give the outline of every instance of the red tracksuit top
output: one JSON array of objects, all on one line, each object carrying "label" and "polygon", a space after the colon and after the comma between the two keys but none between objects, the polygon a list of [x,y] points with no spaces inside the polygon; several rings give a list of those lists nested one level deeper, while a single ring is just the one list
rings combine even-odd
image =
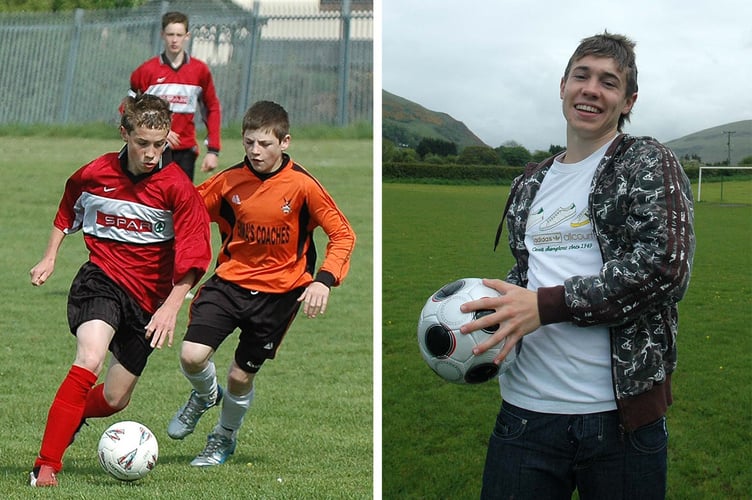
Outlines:
[{"label": "red tracksuit top", "polygon": [[150,174],[135,176],[126,171],[127,151],[125,147],[120,153],[108,153],[81,167],[68,179],[53,225],[68,235],[82,229],[90,261],[95,264],[132,296],[148,313],[154,313],[171,291],[174,284],[193,269],[197,274],[197,282],[206,271],[212,259],[209,217],[203,202],[191,181],[175,162],[162,166]]},{"label": "red tracksuit top", "polygon": [[207,144],[208,150],[219,153],[221,146],[221,108],[209,67],[204,62],[185,54],[183,64],[174,70],[164,53],[146,61],[131,74],[129,96],[135,96],[138,92],[156,95],[167,100],[173,113],[171,129],[180,136],[180,143],[176,150],[192,149],[197,146],[194,115],[199,110],[208,131]]}]

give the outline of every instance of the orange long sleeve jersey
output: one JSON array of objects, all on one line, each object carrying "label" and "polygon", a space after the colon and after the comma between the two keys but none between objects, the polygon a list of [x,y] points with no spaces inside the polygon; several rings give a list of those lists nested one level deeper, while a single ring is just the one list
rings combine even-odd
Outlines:
[{"label": "orange long sleeve jersey", "polygon": [[272,174],[264,175],[254,171],[247,159],[217,174],[197,187],[203,197],[212,221],[218,224],[222,241],[215,272],[220,277],[247,289],[271,293],[283,293],[313,282],[316,263],[316,250],[313,239],[314,228],[321,227],[329,238],[322,264],[314,278],[330,287],[339,285],[348,273],[356,237],[348,220],[325,189],[311,174],[285,154],[281,168]]}]

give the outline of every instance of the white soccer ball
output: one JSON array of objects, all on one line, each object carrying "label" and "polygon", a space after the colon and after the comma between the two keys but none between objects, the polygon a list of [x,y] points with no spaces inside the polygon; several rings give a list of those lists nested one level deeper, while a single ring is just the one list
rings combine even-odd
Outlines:
[{"label": "white soccer ball", "polygon": [[475,384],[485,382],[499,375],[508,369],[515,360],[521,346],[519,343],[506,357],[499,366],[492,361],[504,347],[504,341],[476,357],[472,352],[473,348],[484,341],[498,329],[498,324],[466,334],[460,333],[460,326],[495,311],[489,310],[482,310],[466,313],[460,312],[460,307],[463,303],[482,298],[500,296],[499,292],[484,285],[479,278],[464,278],[445,285],[428,299],[420,314],[417,331],[418,341],[421,353],[425,361],[434,372],[447,381],[460,384]]},{"label": "white soccer ball", "polygon": [[155,467],[158,457],[158,445],[155,435],[144,425],[134,421],[122,421],[112,425],[102,434],[98,446],[98,455],[99,461],[104,470],[116,478],[123,481],[133,481],[143,478]]}]

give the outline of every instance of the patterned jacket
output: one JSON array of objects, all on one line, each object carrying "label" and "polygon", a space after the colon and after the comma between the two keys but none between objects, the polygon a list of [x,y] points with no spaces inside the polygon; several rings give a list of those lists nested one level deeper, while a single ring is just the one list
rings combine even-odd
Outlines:
[{"label": "patterned jacket", "polygon": [[[622,135],[612,143],[596,170],[589,196],[589,213],[604,264],[599,274],[591,276],[573,276],[558,286],[537,289],[541,324],[569,321],[580,326],[600,325],[610,327],[613,388],[623,430],[628,432],[662,417],[671,403],[671,375],[677,364],[676,338],[678,321],[677,304],[688,288],[695,243],[693,224],[693,203],[690,183],[674,153],[654,139]],[[525,231],[531,204],[553,161],[552,157],[538,164],[528,164],[524,174],[513,181],[505,212],[511,250],[516,262],[505,279],[509,282],[526,288],[529,255],[524,244]],[[497,245],[504,220],[503,216],[496,239]]]}]

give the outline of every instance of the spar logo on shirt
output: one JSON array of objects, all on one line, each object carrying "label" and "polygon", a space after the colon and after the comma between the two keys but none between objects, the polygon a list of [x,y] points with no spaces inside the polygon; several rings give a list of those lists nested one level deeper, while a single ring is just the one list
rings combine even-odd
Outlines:
[{"label": "spar logo on shirt", "polygon": [[163,95],[159,97],[161,97],[172,105],[184,105],[189,104],[190,100],[189,96],[179,95]]},{"label": "spar logo on shirt", "polygon": [[97,210],[97,224],[104,227],[121,229],[127,231],[132,231],[142,233],[162,233],[165,228],[165,224],[161,221],[153,222],[136,218],[131,218],[114,214],[108,214]]}]

